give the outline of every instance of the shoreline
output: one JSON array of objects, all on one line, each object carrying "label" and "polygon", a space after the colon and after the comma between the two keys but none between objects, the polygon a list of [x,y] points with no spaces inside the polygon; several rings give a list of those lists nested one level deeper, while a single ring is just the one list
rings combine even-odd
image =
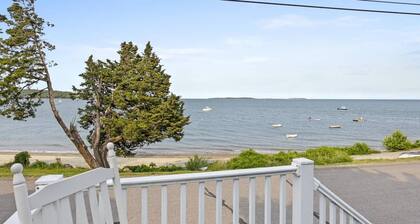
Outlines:
[{"label": "shoreline", "polygon": [[[138,155],[131,157],[118,157],[120,167],[137,165],[154,163],[159,166],[175,164],[173,165],[182,165],[189,160],[189,158],[196,154],[186,153],[183,154],[172,154],[168,155],[150,154]],[[49,163],[57,162],[58,157],[63,164],[69,164],[75,167],[82,167],[86,169],[87,165],[82,157],[79,153],[75,152],[29,152],[31,156],[30,161],[35,162],[36,160],[43,161]],[[236,153],[195,153],[198,155],[202,156],[211,161],[226,161],[237,155]],[[13,161],[15,155],[18,151],[14,152],[10,151],[0,151],[0,165],[8,163]]]}]

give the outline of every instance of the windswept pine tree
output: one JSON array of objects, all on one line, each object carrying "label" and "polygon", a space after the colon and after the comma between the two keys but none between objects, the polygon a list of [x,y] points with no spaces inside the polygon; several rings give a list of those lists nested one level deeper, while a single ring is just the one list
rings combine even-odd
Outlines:
[{"label": "windswept pine tree", "polygon": [[35,9],[35,0],[13,0],[12,4],[8,9],[8,15],[0,15],[0,115],[17,120],[25,120],[35,116],[37,107],[42,105],[41,94],[48,92],[48,101],[54,116],[59,125],[90,167],[109,166],[106,159],[107,151],[105,145],[109,142],[114,142],[122,153],[127,154],[136,148],[168,138],[172,138],[178,141],[183,137],[183,127],[188,124],[189,118],[183,115],[183,103],[179,97],[170,92],[170,77],[163,68],[158,57],[153,53],[151,45],[148,43],[143,53],[139,54],[136,46],[131,43],[123,43],[119,52],[120,57],[119,61],[94,61],[92,56],[86,61],[86,70],[81,76],[84,82],[78,87],[74,87],[73,99],[86,100],[86,105],[78,111],[80,116],[79,123],[82,128],[89,130],[90,134],[87,139],[90,146],[83,140],[75,124],[66,124],[55,105],[53,85],[49,69],[57,64],[47,59],[46,53],[56,48],[44,39],[44,28],[54,26],[37,15]]},{"label": "windswept pine tree", "polygon": [[107,166],[106,157],[106,143],[113,142],[118,146],[120,153],[125,155],[130,154],[132,150],[154,142],[159,142],[167,138],[172,138],[178,142],[183,136],[183,127],[188,124],[189,118],[183,115],[184,107],[180,97],[170,93],[170,77],[165,71],[160,63],[160,60],[152,50],[151,43],[147,44],[142,54],[138,54],[138,48],[131,42],[127,43],[123,42],[120,48],[118,61],[94,61],[91,55],[86,62],[86,71],[79,76],[84,80],[79,88],[73,86],[73,98],[88,101],[85,107],[79,109],[81,127],[90,131],[88,138],[96,158],[101,158],[102,166]]}]

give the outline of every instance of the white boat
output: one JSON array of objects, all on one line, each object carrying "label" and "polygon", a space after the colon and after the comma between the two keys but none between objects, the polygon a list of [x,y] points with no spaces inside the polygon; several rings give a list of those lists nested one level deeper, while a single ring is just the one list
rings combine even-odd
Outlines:
[{"label": "white boat", "polygon": [[339,125],[330,125],[329,128],[341,128],[341,126]]},{"label": "white boat", "polygon": [[286,138],[296,138],[298,135],[299,134],[286,134]]},{"label": "white boat", "polygon": [[204,112],[208,112],[212,110],[212,108],[208,106],[205,107],[201,110]]},{"label": "white boat", "polygon": [[338,107],[337,110],[339,110],[343,111],[348,110],[348,108],[344,106],[340,106],[342,107]]},{"label": "white boat", "polygon": [[272,127],[275,128],[282,127],[282,124],[272,124]]},{"label": "white boat", "polygon": [[364,120],[364,118],[362,117],[358,117],[360,118],[353,119],[353,122],[363,122]]}]

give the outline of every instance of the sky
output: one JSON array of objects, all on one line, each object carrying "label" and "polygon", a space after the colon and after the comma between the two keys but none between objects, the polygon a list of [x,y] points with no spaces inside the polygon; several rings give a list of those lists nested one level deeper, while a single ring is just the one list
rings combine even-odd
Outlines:
[{"label": "sky", "polygon": [[[184,98],[239,97],[273,98],[354,99],[420,99],[420,16],[408,16],[322,10],[243,4],[213,0],[76,0],[69,1],[37,0],[37,11],[40,16],[53,23],[55,27],[46,30],[46,39],[56,45],[56,50],[47,56],[59,64],[51,70],[55,90],[70,90],[73,85],[78,85],[81,81],[78,75],[84,71],[84,62],[91,54],[97,59],[117,59],[116,53],[122,41],[133,41],[142,50],[146,42],[150,41],[171,79],[171,90]],[[420,7],[412,7],[360,2],[355,0],[303,1],[272,0],[279,2],[302,3],[334,6],[420,12]],[[0,0],[0,12],[4,14],[11,0]]]}]

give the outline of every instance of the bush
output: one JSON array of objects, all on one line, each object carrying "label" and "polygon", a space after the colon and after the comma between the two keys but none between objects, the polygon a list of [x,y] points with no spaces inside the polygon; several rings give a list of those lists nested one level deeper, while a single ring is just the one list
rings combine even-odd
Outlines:
[{"label": "bush", "polygon": [[273,165],[269,155],[262,154],[258,153],[251,149],[247,149],[249,150],[244,151],[237,156],[228,161],[226,165],[228,169],[243,169],[247,168],[266,167],[271,166]]},{"label": "bush", "polygon": [[187,170],[196,171],[200,170],[200,169],[208,166],[209,165],[208,161],[204,158],[197,155],[193,155],[195,156],[189,158],[188,162],[185,163],[185,166]]},{"label": "bush", "polygon": [[364,155],[376,153],[378,153],[380,152],[369,148],[369,146],[365,143],[355,143],[353,146],[344,148],[344,151],[349,155]]},{"label": "bush", "polygon": [[30,155],[27,151],[22,151],[24,152],[20,152],[15,155],[13,163],[19,163],[23,165],[25,167],[29,166],[30,162],[30,160],[29,160],[31,156]]},{"label": "bush", "polygon": [[167,166],[163,166],[157,167],[156,164],[152,163],[154,164],[146,165],[145,164],[134,166],[126,166],[121,170],[125,170],[127,169],[131,171],[132,172],[172,172],[176,171],[185,170],[183,167],[172,165]]},{"label": "bush", "polygon": [[352,159],[347,153],[340,149],[338,149],[334,147],[320,147],[318,148],[310,149],[300,155],[301,156],[314,161],[316,165],[322,165],[338,163],[350,162],[353,160]]},{"label": "bush", "polygon": [[420,140],[416,140],[414,144],[413,142],[412,148],[420,148]]},{"label": "bush", "polygon": [[28,167],[33,168],[49,168],[49,164],[43,161],[36,160],[34,163],[30,164],[30,166]]},{"label": "bush", "polygon": [[290,165],[293,159],[298,157],[301,156],[301,153],[295,152],[280,152],[271,156],[272,164],[276,166],[286,165]]},{"label": "bush", "polygon": [[401,131],[398,130],[395,132],[390,136],[385,137],[383,141],[383,144],[387,150],[394,151],[407,150],[413,147],[412,146],[411,142],[408,139]]},{"label": "bush", "polygon": [[229,169],[227,167],[227,163],[222,161],[216,161],[211,163],[210,163],[207,170],[210,171],[217,171]]}]

